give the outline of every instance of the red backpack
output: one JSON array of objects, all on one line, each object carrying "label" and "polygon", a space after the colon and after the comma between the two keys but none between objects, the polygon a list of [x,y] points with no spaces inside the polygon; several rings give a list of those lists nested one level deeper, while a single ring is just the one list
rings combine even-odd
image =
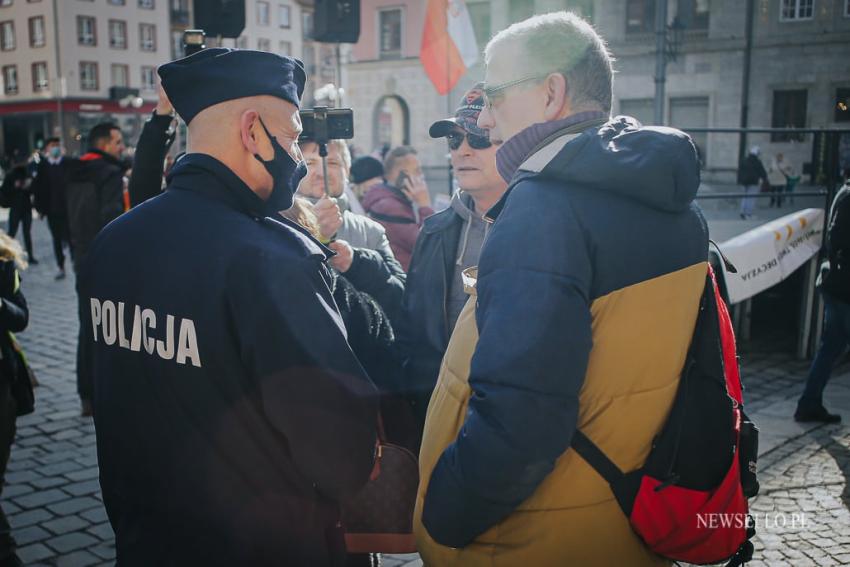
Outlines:
[{"label": "red backpack", "polygon": [[713,269],[709,267],[694,334],[671,411],[643,466],[625,474],[585,435],[577,429],[571,445],[609,484],[633,529],[653,552],[672,560],[700,564],[710,564],[729,560],[729,566],[741,565],[752,558],[753,546],[749,540],[756,533],[746,500],[757,494],[756,464],[758,430],[743,412],[742,390],[733,331],[728,311],[718,289]]}]

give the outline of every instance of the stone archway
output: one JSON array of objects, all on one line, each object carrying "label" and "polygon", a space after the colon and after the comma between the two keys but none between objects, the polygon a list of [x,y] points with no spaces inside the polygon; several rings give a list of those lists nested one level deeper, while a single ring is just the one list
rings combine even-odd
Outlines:
[{"label": "stone archway", "polygon": [[372,137],[375,149],[387,145],[391,147],[410,144],[410,120],[409,108],[405,100],[397,95],[385,95],[378,100],[373,110],[372,126],[373,130]]}]

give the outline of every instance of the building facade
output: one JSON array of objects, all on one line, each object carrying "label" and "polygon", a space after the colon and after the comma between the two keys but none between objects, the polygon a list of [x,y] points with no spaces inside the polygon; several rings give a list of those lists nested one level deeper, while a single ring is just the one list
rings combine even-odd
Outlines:
[{"label": "building facade", "polygon": [[[677,127],[739,127],[743,100],[749,100],[748,126],[753,127],[804,127],[813,128],[850,127],[850,115],[847,111],[850,89],[850,0],[752,0],[754,12],[749,86],[745,90],[743,72],[746,53],[746,0],[669,0],[667,9],[670,23],[676,19],[684,25],[678,57],[667,66],[664,123]],[[644,123],[653,123],[655,57],[654,0],[627,0],[623,2],[596,2],[595,24],[617,58],[616,67],[614,112],[634,115]],[[738,161],[738,134],[694,134],[703,162],[704,180],[734,183]],[[766,164],[780,152],[799,169],[809,170],[813,155],[812,135],[749,134],[746,145],[759,145]]]},{"label": "building facade", "polygon": [[129,138],[133,138],[140,129],[144,115],[152,110],[157,97],[156,67],[170,57],[169,1],[160,0],[1,0],[0,6],[0,154],[30,151],[48,136],[61,136],[70,152],[79,152],[85,144],[85,135],[94,124],[106,119],[117,121]]},{"label": "building facade", "polygon": [[[848,127],[850,119],[850,0],[668,0],[668,22],[683,25],[678,57],[667,65],[664,123],[678,127],[739,127],[744,92],[743,71],[745,54],[747,1],[753,1],[754,14],[749,89],[749,125],[753,127]],[[369,153],[385,145],[411,144],[418,149],[430,176],[442,187],[447,176],[447,152],[445,146],[428,138],[427,130],[432,121],[452,111],[461,93],[484,75],[482,58],[471,68],[448,97],[437,95],[418,59],[427,2],[415,0],[362,0],[361,5],[361,41],[354,46],[346,66],[348,101],[355,111],[355,148]],[[575,11],[590,19],[608,43],[616,59],[613,113],[631,114],[647,124],[653,124],[655,57],[655,0],[588,1],[552,0],[466,0],[480,50],[497,31],[535,14],[564,9]],[[705,180],[734,183],[738,160],[738,136],[729,134],[694,134],[703,161]],[[765,160],[782,151],[799,170],[809,167],[813,153],[812,136],[749,135],[747,143],[761,146]]]},{"label": "building facade", "polygon": [[593,11],[593,1],[576,0],[466,0],[481,56],[448,95],[439,95],[423,70],[419,57],[427,3],[423,0],[361,0],[361,40],[352,47],[345,66],[346,103],[353,108],[355,119],[354,148],[361,153],[379,152],[381,148],[404,144],[414,146],[419,153],[432,193],[449,193],[448,149],[444,141],[431,139],[427,132],[432,122],[453,114],[463,93],[484,77],[483,50],[486,43],[497,31],[537,13],[568,9],[590,17]]}]

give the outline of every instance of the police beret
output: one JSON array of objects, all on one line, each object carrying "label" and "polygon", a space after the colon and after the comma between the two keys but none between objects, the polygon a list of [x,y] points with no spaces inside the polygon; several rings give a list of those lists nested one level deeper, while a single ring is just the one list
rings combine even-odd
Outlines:
[{"label": "police beret", "polygon": [[299,107],[306,79],[303,63],[296,59],[260,51],[225,48],[208,48],[189,56],[160,66],[158,72],[164,89],[175,110],[187,124],[202,110],[219,103],[240,98],[265,95],[278,97]]}]

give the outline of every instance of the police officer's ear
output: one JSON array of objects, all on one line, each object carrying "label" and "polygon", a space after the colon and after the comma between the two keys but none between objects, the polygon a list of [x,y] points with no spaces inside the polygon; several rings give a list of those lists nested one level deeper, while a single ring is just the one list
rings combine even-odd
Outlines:
[{"label": "police officer's ear", "polygon": [[270,151],[270,144],[262,126],[260,122],[260,114],[255,110],[244,110],[240,116],[239,123],[239,129],[242,143],[245,148],[250,154],[254,155],[258,154],[265,159],[270,159],[269,155]]}]

